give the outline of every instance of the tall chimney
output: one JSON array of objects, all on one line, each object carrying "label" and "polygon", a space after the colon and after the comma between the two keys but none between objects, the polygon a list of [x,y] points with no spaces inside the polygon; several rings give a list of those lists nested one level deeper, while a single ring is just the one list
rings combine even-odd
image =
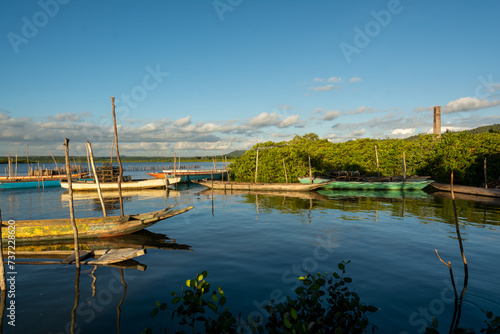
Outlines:
[{"label": "tall chimney", "polygon": [[437,134],[439,138],[441,135],[441,107],[439,106],[435,106],[434,109],[434,115],[433,130],[433,134]]}]

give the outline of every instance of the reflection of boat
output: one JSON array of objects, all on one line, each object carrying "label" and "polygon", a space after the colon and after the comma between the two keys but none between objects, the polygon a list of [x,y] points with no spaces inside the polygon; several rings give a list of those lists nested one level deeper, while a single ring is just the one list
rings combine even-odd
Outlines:
[{"label": "reflection of boat", "polygon": [[190,169],[184,169],[180,170],[164,170],[160,173],[147,173],[147,174],[156,178],[162,179],[166,177],[172,177],[176,176],[181,178],[179,182],[182,183],[187,183],[192,182],[197,180],[210,179],[218,180],[222,179],[223,174],[228,172],[225,170],[214,170],[206,169],[202,170]]},{"label": "reflection of boat", "polygon": [[213,181],[198,181],[196,182],[209,188],[225,190],[227,191],[238,190],[253,191],[251,190],[268,191],[312,191],[321,188],[325,184],[314,184],[288,183],[263,183],[241,182]]},{"label": "reflection of boat", "polygon": [[[79,245],[80,250],[85,251],[92,251],[106,249],[120,249],[124,248],[149,249],[191,250],[189,245],[182,244],[178,244],[175,239],[170,239],[164,234],[154,233],[147,230],[142,230],[132,234],[107,238],[89,238],[80,240]],[[74,241],[70,239],[66,240],[50,240],[30,242],[29,244],[22,244],[16,247],[16,258],[57,258],[62,259],[74,252]],[[7,247],[3,250],[7,254]]]},{"label": "reflection of boat", "polygon": [[[170,177],[167,179],[156,179],[158,178],[140,180],[130,181],[125,181],[121,182],[121,189],[144,189],[159,188],[163,188],[168,185],[177,183],[180,181],[180,177]],[[97,184],[92,181],[72,181],[72,190],[87,191],[91,190],[96,191],[97,189]],[[118,189],[118,182],[101,182],[100,185],[101,190],[105,191]],[[67,181],[61,181],[61,187],[65,189],[69,188]]]},{"label": "reflection of boat", "polygon": [[[459,193],[463,194],[480,196],[500,198],[500,189],[495,189],[475,187],[458,185],[453,185],[453,190],[455,193]],[[434,182],[429,185],[441,191],[451,192],[451,184],[446,184]]]},{"label": "reflection of boat", "polygon": [[[464,200],[483,203],[485,204],[499,206],[500,204],[500,198],[494,197],[483,196],[463,194],[461,193],[455,193],[454,195],[455,199],[460,200]],[[438,198],[443,198],[452,199],[452,196],[450,192],[442,191],[436,191],[431,193],[432,196]]]},{"label": "reflection of boat", "polygon": [[228,191],[218,189],[216,190],[206,189],[199,194],[202,195],[226,195],[238,195],[242,194],[249,195],[257,195],[268,196],[281,197],[294,198],[320,200],[327,200],[327,198],[317,192],[299,192],[277,191],[263,191],[253,190],[249,191],[245,190],[226,190]]},{"label": "reflection of boat", "polygon": [[330,182],[324,185],[323,184],[323,188],[328,189],[362,190],[398,190],[403,191],[412,190],[420,190],[424,188],[432,182],[432,180],[419,178],[410,178],[405,181],[396,181],[392,180],[384,181],[336,181]]},{"label": "reflection of boat", "polygon": [[317,191],[320,194],[329,198],[357,197],[372,197],[395,198],[412,198],[419,199],[430,198],[431,196],[422,190],[403,191],[399,190],[348,190],[326,189],[321,189]]},{"label": "reflection of boat", "polygon": [[[167,191],[164,189],[125,189],[121,191],[123,197],[136,197],[139,199],[165,198],[168,190],[168,197],[180,197],[182,192],[175,190],[167,189]],[[85,191],[87,192],[73,192],[73,199],[76,200],[95,199],[99,200],[99,196],[97,192]],[[111,190],[102,193],[104,200],[119,200],[119,195],[118,191]],[[67,190],[61,194],[61,200],[65,201],[69,201],[69,194]]]},{"label": "reflection of boat", "polygon": [[[107,237],[124,235],[136,232],[163,220],[185,212],[193,208],[192,206],[182,209],[171,210],[173,206],[154,212],[132,215],[103,217],[83,218],[76,219],[79,237],[84,238]],[[73,238],[73,229],[69,218],[61,219],[33,220],[15,221],[15,233],[17,242],[40,240],[63,239]],[[6,221],[2,225],[2,232],[5,239],[12,227]]]}]

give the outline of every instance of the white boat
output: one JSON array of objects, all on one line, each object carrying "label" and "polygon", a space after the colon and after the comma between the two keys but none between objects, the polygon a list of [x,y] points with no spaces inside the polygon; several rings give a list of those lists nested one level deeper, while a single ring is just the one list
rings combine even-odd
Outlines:
[{"label": "white boat", "polygon": [[[140,180],[130,181],[121,181],[121,189],[143,189],[162,188],[179,182],[181,178],[179,177],[167,177],[169,178],[158,179],[156,178]],[[97,184],[93,181],[72,181],[72,190],[93,191],[97,190]],[[118,182],[100,182],[100,188],[102,191],[117,190],[118,188]],[[61,187],[65,189],[69,189],[67,181],[61,181]]]}]

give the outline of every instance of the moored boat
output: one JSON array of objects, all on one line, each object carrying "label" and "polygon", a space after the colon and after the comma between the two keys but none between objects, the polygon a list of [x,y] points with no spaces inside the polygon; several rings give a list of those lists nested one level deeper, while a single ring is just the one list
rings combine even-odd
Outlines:
[{"label": "moored boat", "polygon": [[213,181],[200,181],[202,180],[196,182],[198,183],[212,189],[219,189],[228,191],[235,190],[243,190],[252,191],[256,190],[269,191],[312,191],[321,188],[325,184],[313,184],[291,183],[263,183],[241,182]]},{"label": "moored boat", "polygon": [[427,178],[418,177],[420,178],[409,178],[405,180],[397,180],[377,181],[373,180],[359,181],[333,181],[328,183],[323,186],[323,188],[328,189],[359,190],[421,190],[433,182],[433,181]]},{"label": "moored boat", "polygon": [[[192,209],[192,206],[182,209],[172,209],[174,205],[167,208],[153,212],[132,215],[103,217],[83,218],[77,218],[76,223],[78,230],[78,234],[80,238],[89,238],[118,236],[130,234],[141,230],[158,222],[183,213]],[[2,231],[3,239],[10,235],[11,230],[15,228],[16,243],[25,241],[29,242],[34,241],[53,240],[73,238],[73,230],[70,218],[63,218],[61,219],[29,220],[17,220],[12,224],[8,223],[14,221],[4,221],[2,224]]]},{"label": "moored boat", "polygon": [[[149,179],[139,180],[121,181],[121,189],[146,189],[163,188],[169,185],[177,183],[180,181],[180,177],[169,177],[166,179],[159,179],[155,178]],[[97,184],[93,181],[72,181],[72,189],[79,191],[97,191]],[[114,190],[118,190],[118,182],[102,182],[99,184],[102,191]],[[61,187],[65,189],[69,189],[68,181],[61,181]]]},{"label": "moored boat", "polygon": [[227,170],[214,170],[206,169],[202,170],[190,169],[184,169],[182,170],[164,170],[161,172],[152,173],[148,172],[147,174],[156,178],[175,177],[173,176],[180,177],[179,183],[187,183],[199,180],[208,179],[221,180],[224,173],[227,173]]},{"label": "moored boat", "polygon": [[309,178],[311,177],[299,177],[298,179],[300,183],[306,184],[310,184],[312,178],[312,183],[318,184],[321,183],[326,183],[332,181],[332,179],[330,178],[319,177],[315,177]]},{"label": "moored boat", "polygon": [[[475,187],[469,186],[457,185],[453,185],[453,191],[457,193],[480,196],[500,198],[500,189]],[[450,192],[452,188],[450,184],[446,184],[442,183],[432,182],[430,185],[434,188],[441,191]]]},{"label": "moored boat", "polygon": [[[0,176],[0,188],[5,189],[30,188],[39,188],[60,186],[60,180],[64,180],[67,178],[66,175],[44,175],[42,176],[15,176],[17,177]],[[81,179],[89,174],[85,172],[83,173],[79,173],[71,174],[71,178]]]}]

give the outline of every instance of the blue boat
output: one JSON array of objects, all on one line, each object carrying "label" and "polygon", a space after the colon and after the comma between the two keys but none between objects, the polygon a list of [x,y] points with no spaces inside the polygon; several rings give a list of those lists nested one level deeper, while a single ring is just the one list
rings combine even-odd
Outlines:
[{"label": "blue boat", "polygon": [[32,188],[36,188],[53,187],[60,186],[60,181],[58,180],[42,180],[38,181],[26,180],[28,181],[20,180],[10,180],[8,181],[0,181],[0,189],[9,189]]}]

